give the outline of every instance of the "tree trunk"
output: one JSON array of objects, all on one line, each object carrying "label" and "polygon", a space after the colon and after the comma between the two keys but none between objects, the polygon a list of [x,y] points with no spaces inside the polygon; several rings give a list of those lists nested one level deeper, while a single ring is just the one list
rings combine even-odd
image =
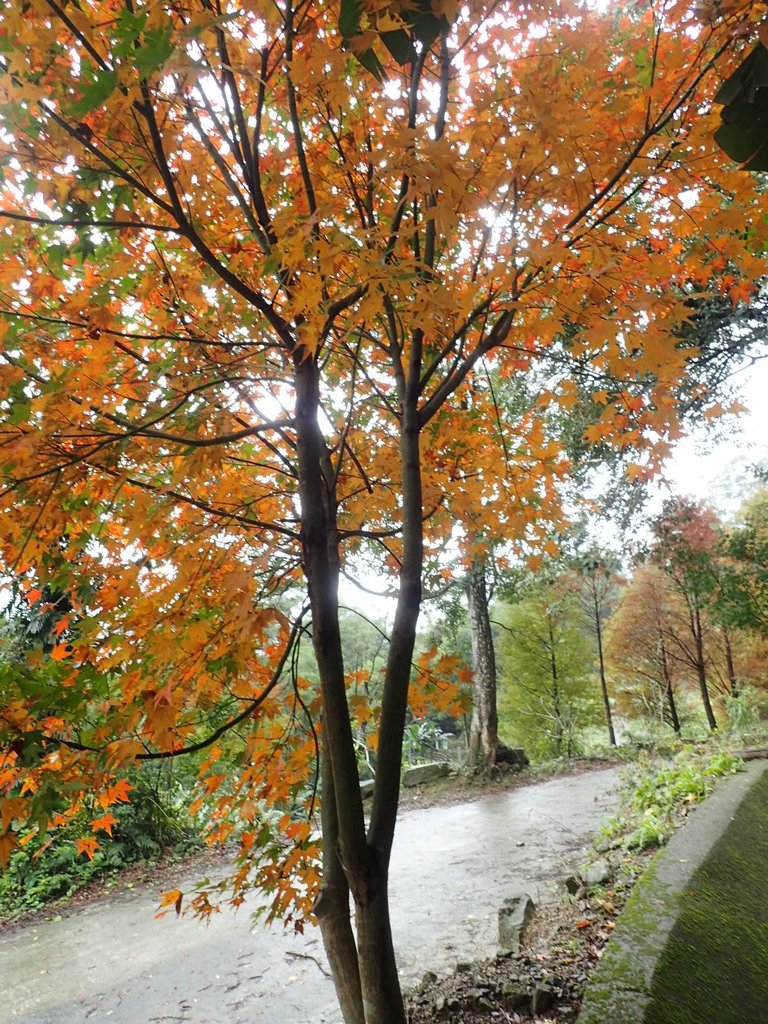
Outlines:
[{"label": "tree trunk", "polygon": [[321,811],[323,838],[323,876],[321,888],[314,909],[320,928],[343,1018],[346,1024],[365,1024],[357,949],[350,917],[350,896],[348,883],[338,853],[338,823],[331,767],[326,744],[323,744],[321,767],[322,778]]},{"label": "tree trunk", "polygon": [[563,739],[563,725],[561,713],[558,671],[555,647],[555,639],[551,617],[548,615],[548,628],[550,644],[550,665],[552,681],[552,695],[555,726],[554,739],[556,756],[560,757],[562,753]]},{"label": "tree trunk", "polygon": [[672,682],[667,656],[663,633],[659,627],[659,652],[664,684],[664,695],[667,702],[670,719],[670,723],[676,735],[680,735],[681,727],[677,711]]},{"label": "tree trunk", "polygon": [[599,668],[602,696],[605,713],[610,745],[616,746],[616,738],[612,718],[612,714],[607,686],[604,662],[603,646],[600,609],[596,589],[593,592],[596,635],[599,659]]},{"label": "tree trunk", "polygon": [[[406,1024],[396,967],[387,908],[387,870],[397,804],[401,743],[379,761],[376,795],[386,794],[391,818],[387,842],[371,846],[366,835],[354,742],[347,701],[338,613],[339,558],[334,475],[329,470],[327,449],[319,427],[319,374],[315,361],[297,357],[293,368],[296,391],[295,415],[301,508],[302,555],[312,614],[314,650],[318,666],[323,704],[321,771],[323,775],[323,886],[317,906],[323,939],[346,1024]],[[356,905],[357,944],[351,928],[349,899],[350,890]],[[407,696],[412,645],[406,660],[404,692]],[[403,703],[400,736],[401,741],[405,714]],[[383,744],[392,743],[390,721],[388,738]]]},{"label": "tree trunk", "polygon": [[696,668],[702,700],[710,730],[714,732],[717,728],[717,723],[709,696],[704,651],[703,630],[699,608],[695,608],[692,613],[692,630],[695,644],[696,660]]},{"label": "tree trunk", "polygon": [[406,1020],[393,946],[389,914],[387,881],[389,857],[388,852],[386,856],[374,857],[372,861],[364,898],[356,898],[355,913],[358,942],[358,953],[366,1024],[405,1024]]},{"label": "tree trunk", "polygon": [[423,335],[417,330],[412,338],[405,377],[399,377],[401,490],[402,496],[402,550],[398,597],[388,654],[381,708],[377,770],[368,834],[369,868],[365,886],[360,888],[351,880],[351,887],[356,906],[356,922],[364,1008],[366,1024],[407,1024],[399,982],[391,935],[388,905],[388,871],[399,798],[402,751],[411,669],[422,596],[423,548],[423,504],[420,453],[420,425],[418,409]]},{"label": "tree trunk", "polygon": [[493,766],[496,761],[498,746],[497,679],[494,647],[490,621],[484,562],[476,559],[469,570],[467,586],[474,683],[473,692],[473,704],[469,740],[468,763],[472,765],[481,764],[485,767]]},{"label": "tree trunk", "polygon": [[726,627],[722,627],[727,675],[729,683],[730,695],[734,698],[738,697],[738,688],[729,631]]}]

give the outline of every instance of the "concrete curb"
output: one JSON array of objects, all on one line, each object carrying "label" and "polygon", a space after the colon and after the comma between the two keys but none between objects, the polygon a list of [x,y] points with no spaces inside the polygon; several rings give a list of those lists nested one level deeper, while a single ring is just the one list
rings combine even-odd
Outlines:
[{"label": "concrete curb", "polygon": [[577,1024],[642,1024],[656,967],[681,910],[681,900],[695,871],[704,863],[715,845],[727,831],[739,806],[763,773],[768,770],[768,765],[756,762],[747,766],[745,771],[722,783],[706,801],[696,808],[685,825],[655,858],[638,883],[622,914],[616,929],[588,986]]}]

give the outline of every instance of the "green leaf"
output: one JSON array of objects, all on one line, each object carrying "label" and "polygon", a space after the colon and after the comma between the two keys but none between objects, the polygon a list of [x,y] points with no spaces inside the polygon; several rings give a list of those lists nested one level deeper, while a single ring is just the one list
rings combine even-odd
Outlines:
[{"label": "green leaf", "polygon": [[105,102],[118,85],[118,76],[116,71],[97,69],[84,69],[84,74],[80,84],[81,97],[69,107],[69,115],[78,120]]},{"label": "green leaf", "polygon": [[412,41],[408,33],[401,29],[381,33],[381,39],[395,60],[401,65],[414,62],[416,58],[416,51]]},{"label": "green leaf", "polygon": [[344,38],[348,39],[358,34],[360,29],[360,13],[359,0],[342,0],[339,17],[339,30]]},{"label": "green leaf", "polygon": [[724,121],[714,134],[714,141],[728,156],[751,170],[765,170],[768,159],[768,90],[760,90],[754,102],[743,101],[734,103],[724,111]]},{"label": "green leaf", "polygon": [[437,17],[429,11],[419,15],[413,20],[412,29],[414,38],[418,40],[425,49],[429,50],[440,35],[449,31],[450,26],[445,16]]},{"label": "green leaf", "polygon": [[355,55],[362,66],[367,70],[381,83],[385,81],[387,76],[384,67],[372,48],[361,54]]},{"label": "green leaf", "polygon": [[165,63],[174,51],[175,46],[171,39],[170,29],[161,29],[151,30],[144,33],[143,42],[134,50],[133,59],[142,78],[147,79]]},{"label": "green leaf", "polygon": [[762,44],[758,44],[719,89],[714,101],[724,104],[721,114],[722,124],[714,134],[715,143],[730,157],[741,164],[744,170],[757,171],[768,170],[768,50]]},{"label": "green leaf", "polygon": [[742,97],[747,101],[751,101],[754,90],[768,86],[768,51],[760,42],[744,60],[741,64],[721,86],[713,101],[727,106]]}]

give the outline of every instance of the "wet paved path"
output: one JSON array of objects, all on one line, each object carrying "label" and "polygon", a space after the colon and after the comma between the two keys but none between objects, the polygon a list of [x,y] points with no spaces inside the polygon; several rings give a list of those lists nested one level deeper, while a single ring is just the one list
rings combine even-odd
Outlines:
[{"label": "wet paved path", "polygon": [[[247,913],[221,913],[208,926],[183,917],[154,918],[157,893],[150,887],[96,902],[63,919],[0,933],[0,1024],[337,1024],[338,1018],[318,932],[302,936],[286,935],[281,927],[252,927]],[[409,811],[399,820],[393,855],[391,886],[392,922],[404,986],[416,983],[426,970],[442,971],[460,960],[476,959],[495,953],[496,911],[511,887],[526,882],[543,901],[553,896],[552,882],[579,863],[581,849],[614,807],[615,768],[555,779],[460,805]]]}]

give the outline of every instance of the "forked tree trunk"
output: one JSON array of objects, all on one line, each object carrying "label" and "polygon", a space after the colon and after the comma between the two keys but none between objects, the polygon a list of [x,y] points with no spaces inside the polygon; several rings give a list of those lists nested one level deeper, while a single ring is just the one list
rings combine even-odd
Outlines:
[{"label": "forked tree trunk", "polygon": [[[339,539],[336,517],[335,479],[319,424],[319,373],[315,360],[296,357],[294,365],[296,396],[295,421],[301,507],[302,556],[312,614],[314,648],[319,674],[323,705],[321,744],[323,847],[323,882],[316,909],[345,1024],[407,1024],[392,941],[388,904],[388,871],[399,797],[399,781],[409,681],[421,598],[422,550],[422,502],[417,404],[419,373],[415,364],[402,393],[401,439],[403,548],[399,595],[389,650],[382,702],[377,768],[370,825],[366,834],[352,728],[347,701],[338,613]],[[350,892],[355,906],[354,932],[350,918]]]},{"label": "forked tree trunk", "polygon": [[338,588],[339,566],[335,490],[332,476],[322,470],[326,462],[326,447],[318,424],[319,376],[314,360],[297,358],[295,365],[296,406],[295,416],[301,509],[302,556],[311,607],[313,645],[318,667],[323,704],[321,744],[323,851],[323,885],[316,908],[330,965],[346,1024],[365,1024],[357,953],[349,915],[349,872],[352,865],[359,871],[366,858],[365,829],[350,719],[347,704],[342,650],[338,616]]},{"label": "forked tree trunk", "polygon": [[468,761],[470,765],[481,764],[485,767],[493,766],[496,761],[498,746],[497,679],[495,655],[489,611],[484,562],[476,559],[469,570],[467,584],[470,632],[474,681],[473,692],[473,704],[469,740]]},{"label": "forked tree trunk", "polygon": [[322,884],[314,909],[319,924],[343,1018],[346,1024],[365,1024],[357,949],[349,912],[349,886],[338,853],[338,824],[331,766],[326,743],[321,739],[322,746],[321,765],[322,786],[321,791],[321,810],[323,841],[323,875]]}]

